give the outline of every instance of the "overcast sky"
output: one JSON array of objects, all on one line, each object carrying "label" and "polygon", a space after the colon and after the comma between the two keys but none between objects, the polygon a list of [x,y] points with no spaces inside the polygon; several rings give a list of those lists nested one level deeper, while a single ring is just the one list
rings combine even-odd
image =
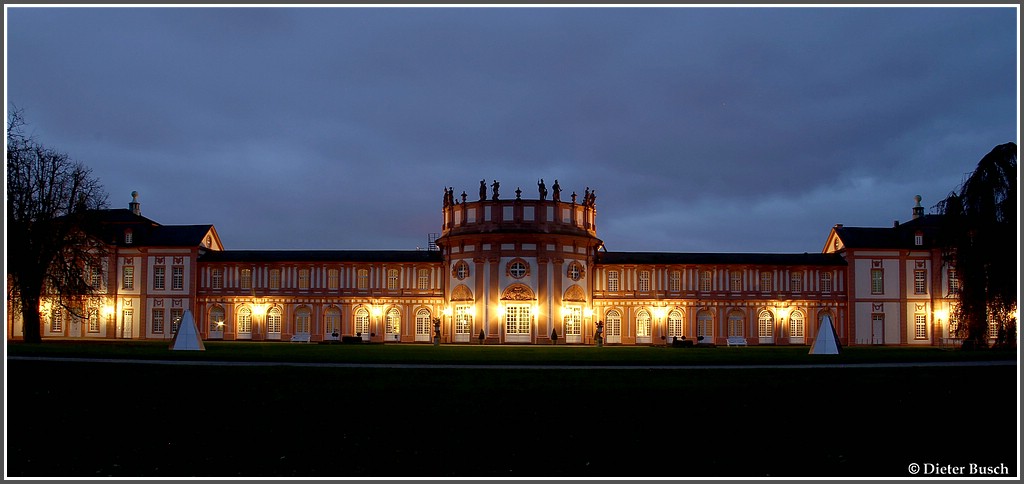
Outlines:
[{"label": "overcast sky", "polygon": [[714,252],[820,252],[832,225],[884,227],[910,219],[914,195],[921,195],[927,212],[959,184],[993,146],[1018,139],[1018,6],[994,8],[688,8],[336,8],[29,8],[6,5],[6,100],[22,110],[36,139],[89,165],[107,190],[112,208],[126,208],[137,189],[144,215],[162,224],[214,224],[227,249],[412,249],[426,246],[428,233],[440,231],[444,186],[475,199],[481,179],[500,181],[503,199],[521,186],[524,198],[537,198],[537,179],[560,182],[564,199],[589,187],[596,191],[598,234],[610,251]]}]

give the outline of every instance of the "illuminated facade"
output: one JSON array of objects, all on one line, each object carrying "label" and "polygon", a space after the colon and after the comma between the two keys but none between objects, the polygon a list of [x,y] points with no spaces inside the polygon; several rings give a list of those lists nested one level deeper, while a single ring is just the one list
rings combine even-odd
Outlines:
[{"label": "illuminated facade", "polygon": [[[686,338],[699,343],[811,344],[825,314],[833,321],[842,344],[942,345],[948,337],[949,288],[956,283],[934,247],[934,216],[924,216],[916,206],[913,221],[889,229],[833,227],[821,254],[750,254],[646,252],[608,252],[597,236],[596,200],[589,188],[581,199],[562,200],[556,183],[551,199],[542,185],[537,199],[500,199],[495,181],[489,198],[483,180],[477,201],[445,191],[439,235],[430,250],[397,251],[224,250],[213,226],[162,226],[141,216],[135,200],[130,210],[107,210],[111,256],[100,274],[93,317],[84,319],[54,310],[44,315],[43,337],[169,339],[183,310],[192,309],[203,338],[233,340],[332,341],[348,337],[383,343],[431,343],[437,333],[440,343],[505,344],[553,344],[594,344],[599,330],[605,345],[659,345]],[[8,338],[20,336],[20,318],[9,316]]]}]

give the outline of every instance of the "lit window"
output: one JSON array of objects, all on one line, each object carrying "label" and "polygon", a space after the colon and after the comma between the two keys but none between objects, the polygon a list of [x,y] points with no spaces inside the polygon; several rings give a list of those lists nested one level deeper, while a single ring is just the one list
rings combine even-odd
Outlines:
[{"label": "lit window", "polygon": [[387,272],[387,289],[392,290],[398,289],[399,283],[399,271],[396,269],[389,269]]},{"label": "lit window", "polygon": [[949,294],[947,295],[952,296],[956,295],[959,291],[959,281],[957,273],[955,269],[950,269],[947,271]]},{"label": "lit window", "polygon": [[128,290],[134,289],[134,266],[124,266],[122,273],[122,288]]},{"label": "lit window", "polygon": [[792,272],[790,275],[790,290],[793,292],[801,292],[803,288],[803,277],[802,273],[798,272]]},{"label": "lit window", "polygon": [[102,271],[100,267],[93,266],[91,269],[91,274],[90,283],[91,287],[98,289],[102,288]]},{"label": "lit window", "polygon": [[883,294],[884,290],[884,276],[883,269],[871,269],[871,294]]},{"label": "lit window", "polygon": [[580,280],[582,276],[582,272],[580,264],[576,262],[570,264],[568,272],[568,276],[571,280],[576,281]]},{"label": "lit window", "polygon": [[926,280],[927,274],[926,270],[915,270],[914,275],[914,294],[926,294]]},{"label": "lit window", "polygon": [[607,313],[604,331],[605,336],[610,343],[619,342],[621,337],[621,314],[617,311],[614,310]]},{"label": "lit window", "polygon": [[758,324],[759,337],[764,338],[771,338],[774,334],[774,319],[772,314],[768,311],[761,311],[759,315]]},{"label": "lit window", "polygon": [[608,271],[607,284],[608,288],[606,289],[610,292],[617,292],[619,289],[619,271]]},{"label": "lit window", "polygon": [[281,308],[275,307],[269,310],[266,317],[267,333],[280,334],[282,327],[282,317]]},{"label": "lit window", "polygon": [[242,269],[240,276],[240,289],[252,289],[252,269]]},{"label": "lit window", "polygon": [[270,289],[280,289],[282,280],[281,275],[281,271],[278,269],[271,269],[269,272],[269,279],[268,283]]},{"label": "lit window", "polygon": [[298,273],[298,281],[299,289],[303,289],[306,290],[310,289],[310,269],[300,269]]},{"label": "lit window", "polygon": [[683,314],[679,310],[674,310],[669,313],[667,321],[667,327],[668,337],[680,337],[684,336]]},{"label": "lit window", "polygon": [[63,311],[58,308],[53,310],[51,314],[50,325],[50,332],[63,332]]},{"label": "lit window", "polygon": [[182,290],[184,285],[184,268],[180,266],[172,267],[172,290]]},{"label": "lit window", "polygon": [[516,336],[527,336],[530,334],[531,320],[531,309],[530,305],[524,304],[510,304],[506,306],[505,315],[505,330],[507,335]]},{"label": "lit window", "polygon": [[710,343],[713,337],[714,332],[713,329],[713,319],[710,312],[706,310],[702,310],[698,313],[697,320],[697,339],[703,343]]},{"label": "lit window", "polygon": [[637,316],[637,321],[636,336],[639,338],[649,338],[651,335],[651,318],[650,313],[642,309]]},{"label": "lit window", "polygon": [[250,309],[246,307],[242,307],[239,311],[237,318],[237,332],[240,334],[250,334],[252,327],[252,313]]},{"label": "lit window", "polygon": [[455,266],[455,277],[460,280],[466,279],[469,275],[469,265],[464,261],[459,261]]},{"label": "lit window", "polygon": [[385,330],[386,333],[394,335],[400,334],[401,330],[401,319],[400,312],[397,308],[392,308],[387,311],[385,322],[386,323]]},{"label": "lit window", "polygon": [[151,332],[153,333],[160,334],[164,332],[164,310],[161,308],[153,308],[151,315]]},{"label": "lit window", "polygon": [[430,290],[430,271],[427,269],[419,269],[418,271],[417,286],[419,290]]},{"label": "lit window", "polygon": [[369,313],[367,309],[363,308],[359,308],[355,313],[355,321],[354,328],[357,336],[361,336],[365,339],[369,337]]},{"label": "lit window", "polygon": [[100,331],[99,312],[97,311],[93,311],[89,314],[87,326],[87,331],[90,333],[97,333]]},{"label": "lit window", "polygon": [[223,327],[225,319],[225,311],[223,307],[219,306],[215,306],[210,310],[209,317],[209,332],[218,332],[223,331]]},{"label": "lit window", "polygon": [[917,313],[914,317],[915,339],[920,340],[927,338],[927,328],[926,315],[921,313]]},{"label": "lit window", "polygon": [[430,312],[425,309],[420,309],[416,315],[416,335],[429,335],[431,332],[431,321]]},{"label": "lit window", "polygon": [[773,276],[772,272],[762,271],[760,274],[760,290],[763,292],[769,292],[773,290]]},{"label": "lit window", "polygon": [[923,233],[921,232],[917,232],[914,238],[914,242],[915,246],[922,246],[923,244]]},{"label": "lit window", "polygon": [[804,338],[804,317],[802,312],[798,311],[794,311],[790,316],[790,336],[794,338]]},{"label": "lit window", "polygon": [[133,232],[129,229],[124,231],[124,240],[125,244],[132,244],[133,242]]},{"label": "lit window", "polygon": [[644,292],[650,292],[650,279],[651,275],[650,271],[641,271],[639,274],[639,291]]}]

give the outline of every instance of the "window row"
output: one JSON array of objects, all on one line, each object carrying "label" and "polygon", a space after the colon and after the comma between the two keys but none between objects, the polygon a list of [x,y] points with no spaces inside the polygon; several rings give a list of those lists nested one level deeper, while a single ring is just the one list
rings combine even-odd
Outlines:
[{"label": "window row", "polygon": [[[716,271],[708,270],[698,271],[696,281],[691,281],[687,289],[708,292],[715,290],[727,290],[733,292],[739,292],[744,290],[765,292],[780,291],[802,292],[808,290],[816,290],[822,292],[832,292],[834,274],[830,271],[823,271],[818,274],[818,289],[812,289],[805,287],[805,273],[794,271],[789,273],[788,279],[789,285],[784,287],[777,271],[758,271],[756,282],[750,281],[744,281],[748,273],[743,271],[727,271],[727,286],[723,287],[722,281],[716,282]],[[614,269],[605,270],[605,287],[607,292],[617,292],[624,289],[620,283],[620,270]],[[636,272],[636,282],[635,287],[638,292],[648,292],[652,290],[652,270],[641,270]],[[679,292],[683,290],[684,271],[680,270],[668,271],[668,292]]]},{"label": "window row", "polygon": [[391,290],[414,288],[418,290],[430,290],[434,285],[434,274],[432,270],[424,268],[416,269],[411,277],[407,270],[392,268],[386,269],[383,274],[383,280],[379,279],[379,271],[365,268],[355,270],[350,277],[343,277],[343,270],[336,268],[321,270],[302,268],[294,270],[275,268],[265,270],[261,281],[257,281],[253,269],[245,268],[237,271],[237,280],[229,282],[226,276],[229,269],[212,267],[209,271],[209,280],[203,283],[212,289],[223,289],[227,287],[236,287],[247,291],[256,287],[273,290],[286,289],[294,289],[307,290],[313,288],[324,288],[330,290],[353,288],[363,290],[381,287]]},{"label": "window row", "polygon": [[[762,310],[757,314],[756,325],[753,330],[754,334],[748,335],[747,314],[742,311],[733,311],[729,313],[725,331],[727,337],[739,337],[756,336],[760,338],[774,338],[779,330],[788,329],[788,337],[795,339],[803,338],[805,334],[805,316],[803,311],[797,310],[777,319],[775,314],[767,310]],[[638,342],[650,342],[653,324],[662,321],[652,317],[652,313],[646,310],[639,310],[635,317],[635,334]],[[686,336],[686,324],[683,311],[671,310],[665,316],[663,322],[667,338],[677,337],[682,338]],[[610,310],[605,314],[604,329],[606,340],[610,343],[621,342],[623,314],[617,310]],[[710,311],[702,310],[697,313],[694,327],[696,339],[710,339],[715,336],[714,317]]]}]

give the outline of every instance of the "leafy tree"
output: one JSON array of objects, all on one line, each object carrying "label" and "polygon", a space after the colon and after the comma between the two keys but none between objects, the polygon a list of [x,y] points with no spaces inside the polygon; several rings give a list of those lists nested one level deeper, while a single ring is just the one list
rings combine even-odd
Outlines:
[{"label": "leafy tree", "polygon": [[987,346],[987,336],[990,320],[998,324],[1000,343],[1015,342],[1016,336],[1017,281],[1016,276],[1017,189],[1016,180],[1017,145],[1011,142],[997,146],[981,159],[974,171],[958,190],[937,205],[943,217],[942,238],[944,258],[955,270],[959,283],[953,315],[958,322],[955,334],[963,339],[965,348]]},{"label": "leafy tree", "polygon": [[90,210],[106,208],[107,196],[98,180],[93,177],[90,169],[65,154],[43,146],[24,132],[25,123],[21,109],[13,108],[8,112],[6,165],[7,177],[7,256],[8,299],[23,316],[24,340],[33,344],[41,341],[40,301],[49,300],[78,317],[84,317],[84,297],[93,291],[89,271],[101,268],[106,248],[98,239],[88,236]]}]

